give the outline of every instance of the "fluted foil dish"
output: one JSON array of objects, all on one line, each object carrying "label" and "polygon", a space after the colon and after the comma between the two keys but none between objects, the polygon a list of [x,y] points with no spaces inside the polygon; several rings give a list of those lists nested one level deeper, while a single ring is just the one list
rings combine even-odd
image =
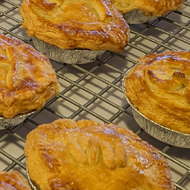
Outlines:
[{"label": "fluted foil dish", "polygon": [[151,21],[157,18],[156,16],[149,17],[147,16],[142,12],[138,10],[134,10],[132,11],[131,11],[127,13],[123,14],[124,19],[125,19],[128,24],[140,24],[145,23],[149,21]]},{"label": "fluted foil dish", "polygon": [[103,55],[106,50],[99,50],[95,51],[89,50],[76,50],[62,49],[54,45],[52,45],[36,38],[37,37],[33,37],[32,40],[33,40],[33,44],[36,49],[44,54],[49,58],[56,61],[61,62],[63,62],[69,64],[84,64],[92,62],[99,58]]},{"label": "fluted foil dish", "polygon": [[156,139],[167,144],[177,147],[186,148],[190,148],[190,136],[189,134],[181,133],[177,131],[175,131],[157,123],[151,120],[141,113],[133,104],[127,96],[126,94],[125,79],[130,69],[124,74],[124,76],[122,82],[122,86],[125,98],[132,109],[132,113],[134,118],[137,123],[143,130]]},{"label": "fluted foil dish", "polygon": [[9,128],[10,127],[14,127],[20,124],[29,116],[35,113],[35,111],[33,111],[23,114],[16,115],[15,117],[11,118],[9,118],[9,119],[2,116],[0,116],[0,130],[4,130]]},{"label": "fluted foil dish", "polygon": [[27,164],[26,167],[26,173],[28,181],[28,182],[30,186],[33,190],[41,190],[37,187],[38,186],[34,184],[31,180],[29,174]]}]

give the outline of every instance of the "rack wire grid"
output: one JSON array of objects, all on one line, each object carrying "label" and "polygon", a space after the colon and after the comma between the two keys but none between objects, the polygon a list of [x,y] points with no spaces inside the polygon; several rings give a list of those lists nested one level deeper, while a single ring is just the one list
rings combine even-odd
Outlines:
[{"label": "rack wire grid", "polygon": [[[69,65],[62,63],[51,61],[57,75],[61,90],[60,94],[46,103],[45,107],[40,111],[29,117],[21,124],[15,127],[0,131],[0,171],[18,170],[27,180],[24,151],[24,146],[26,135],[32,130],[42,123],[49,123],[59,118],[70,118],[75,120],[84,119],[91,119],[97,121],[108,123],[113,123],[127,128],[131,130],[143,139],[151,144],[159,150],[161,154],[165,156],[170,165],[173,179],[178,190],[185,190],[190,189],[190,149],[179,148],[168,145],[155,139],[150,136],[139,127],[132,116],[131,109],[124,97],[122,90],[122,79],[126,71],[137,63],[139,58],[150,53],[159,53],[170,50],[190,50],[190,0],[186,0],[181,11],[175,11],[148,23],[134,25],[130,25],[131,32],[130,37],[130,41],[123,52],[119,53],[106,52],[100,59],[88,64],[80,65]],[[22,0],[0,0],[0,33],[20,39],[27,43],[31,43],[31,39],[27,35],[25,30],[21,28],[22,19],[19,13],[19,7]]]}]

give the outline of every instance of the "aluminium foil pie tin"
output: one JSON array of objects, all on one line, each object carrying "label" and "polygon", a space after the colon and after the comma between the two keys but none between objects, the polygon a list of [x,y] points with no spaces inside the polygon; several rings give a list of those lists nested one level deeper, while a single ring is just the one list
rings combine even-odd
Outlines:
[{"label": "aluminium foil pie tin", "polygon": [[13,127],[18,125],[22,123],[26,118],[36,112],[34,111],[33,111],[23,114],[16,115],[15,117],[11,118],[6,118],[2,116],[0,116],[0,130],[4,130],[10,127]]},{"label": "aluminium foil pie tin", "polygon": [[56,61],[61,62],[63,62],[69,64],[84,64],[92,62],[99,58],[103,55],[106,50],[98,50],[94,51],[90,50],[76,50],[62,49],[54,45],[52,45],[36,38],[37,37],[33,37],[32,40],[33,40],[33,44],[36,49],[44,54],[49,58]]},{"label": "aluminium foil pie tin", "polygon": [[26,173],[28,181],[28,183],[29,183],[31,188],[34,190],[40,190],[40,188],[38,188],[38,186],[33,183],[31,179],[28,171],[28,167],[26,163]]},{"label": "aluminium foil pie tin", "polygon": [[37,187],[38,186],[34,184],[31,179],[29,175],[28,168],[26,164],[26,173],[29,185],[30,185],[33,190],[41,190]]},{"label": "aluminium foil pie tin", "polygon": [[144,14],[144,13],[138,10],[135,10],[131,11],[127,13],[123,14],[124,19],[125,19],[128,24],[140,24],[145,23],[149,21],[151,21],[157,18],[156,16],[149,17],[145,15]]},{"label": "aluminium foil pie tin", "polygon": [[132,109],[132,113],[134,118],[137,123],[143,130],[156,139],[167,144],[177,147],[184,148],[190,148],[190,134],[180,133],[182,132],[175,131],[157,123],[151,120],[144,115],[136,108],[135,108],[133,104],[127,96],[126,94],[125,79],[129,70],[125,73],[125,74],[123,78],[122,85],[123,90],[125,98],[131,107]]}]

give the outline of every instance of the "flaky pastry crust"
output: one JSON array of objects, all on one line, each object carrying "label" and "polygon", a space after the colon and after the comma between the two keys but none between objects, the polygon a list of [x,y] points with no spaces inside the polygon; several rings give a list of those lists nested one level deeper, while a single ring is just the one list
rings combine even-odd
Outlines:
[{"label": "flaky pastry crust", "polygon": [[181,9],[184,2],[184,0],[111,0],[111,1],[116,8],[121,12],[123,13],[127,13],[134,10],[138,10],[142,11],[145,15],[151,17],[151,16],[155,16],[159,17],[170,12]]},{"label": "flaky pastry crust", "polygon": [[128,73],[125,79],[126,96],[128,97],[134,106],[136,108],[144,115],[149,119],[168,128],[179,132],[186,133],[190,134],[190,51],[169,51],[157,55],[153,54],[148,55],[139,59],[137,66],[131,69]]},{"label": "flaky pastry crust", "polygon": [[30,186],[28,184],[24,178],[19,172],[15,171],[7,172],[3,171],[1,172],[0,173],[0,189],[3,190],[31,190]]},{"label": "flaky pastry crust", "polygon": [[159,151],[146,142],[142,141],[139,137],[132,132],[122,127],[117,126],[113,124],[105,124],[97,123],[91,120],[81,120],[76,122],[68,119],[60,119],[48,124],[44,124],[39,126],[28,134],[26,140],[24,152],[26,156],[29,175],[32,182],[34,184],[41,190],[56,190],[61,189],[84,190],[138,190],[173,190],[175,189],[171,180],[169,166],[164,157],[157,152]]},{"label": "flaky pastry crust", "polygon": [[59,90],[59,85],[56,78],[55,72],[48,58],[42,54],[38,52],[31,46],[19,40],[0,34],[0,114],[6,118],[11,118],[17,115],[22,113],[26,113],[33,110],[40,110],[44,106],[45,102],[53,96],[58,94]]},{"label": "flaky pastry crust", "polygon": [[129,39],[129,28],[127,24],[120,13],[113,6],[110,2],[110,0],[60,0],[24,0],[20,7],[20,12],[23,19],[22,27],[27,29],[28,36],[34,36],[41,40],[50,44],[55,45],[62,49],[79,49],[102,50],[109,50],[114,52],[118,52],[122,51],[125,47]]}]

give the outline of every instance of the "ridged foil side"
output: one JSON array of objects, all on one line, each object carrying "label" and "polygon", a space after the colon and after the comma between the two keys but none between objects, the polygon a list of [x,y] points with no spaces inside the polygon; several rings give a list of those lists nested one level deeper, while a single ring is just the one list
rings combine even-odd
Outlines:
[{"label": "ridged foil side", "polygon": [[134,10],[132,11],[131,11],[125,14],[123,14],[124,19],[126,20],[128,24],[140,24],[145,23],[149,21],[151,21],[157,18],[156,16],[149,17],[143,14],[144,13],[138,10]]},{"label": "ridged foil side", "polygon": [[92,62],[99,58],[103,55],[106,50],[99,50],[95,51],[89,50],[69,50],[65,49],[65,50],[58,47],[45,42],[34,37],[33,40],[34,47],[39,51],[46,55],[47,57],[51,59],[59,62],[63,62],[69,64],[84,64]]},{"label": "ridged foil side", "polygon": [[129,98],[126,96],[125,79],[129,70],[125,73],[125,74],[123,78],[122,85],[124,95],[127,101],[131,107],[132,109],[132,113],[135,120],[140,127],[150,135],[156,139],[167,144],[178,147],[185,148],[190,148],[190,134],[181,133],[177,131],[175,131],[157,123],[149,119],[141,113],[139,112],[137,108],[135,108]]},{"label": "ridged foil side", "polygon": [[0,130],[4,130],[10,127],[13,127],[18,125],[22,123],[27,117],[35,112],[36,111],[33,111],[25,114],[21,114],[9,119],[5,118],[1,116],[0,117]]},{"label": "ridged foil side", "polygon": [[28,182],[33,190],[40,190],[31,180],[29,174],[27,164],[26,167],[26,173],[28,180]]}]

